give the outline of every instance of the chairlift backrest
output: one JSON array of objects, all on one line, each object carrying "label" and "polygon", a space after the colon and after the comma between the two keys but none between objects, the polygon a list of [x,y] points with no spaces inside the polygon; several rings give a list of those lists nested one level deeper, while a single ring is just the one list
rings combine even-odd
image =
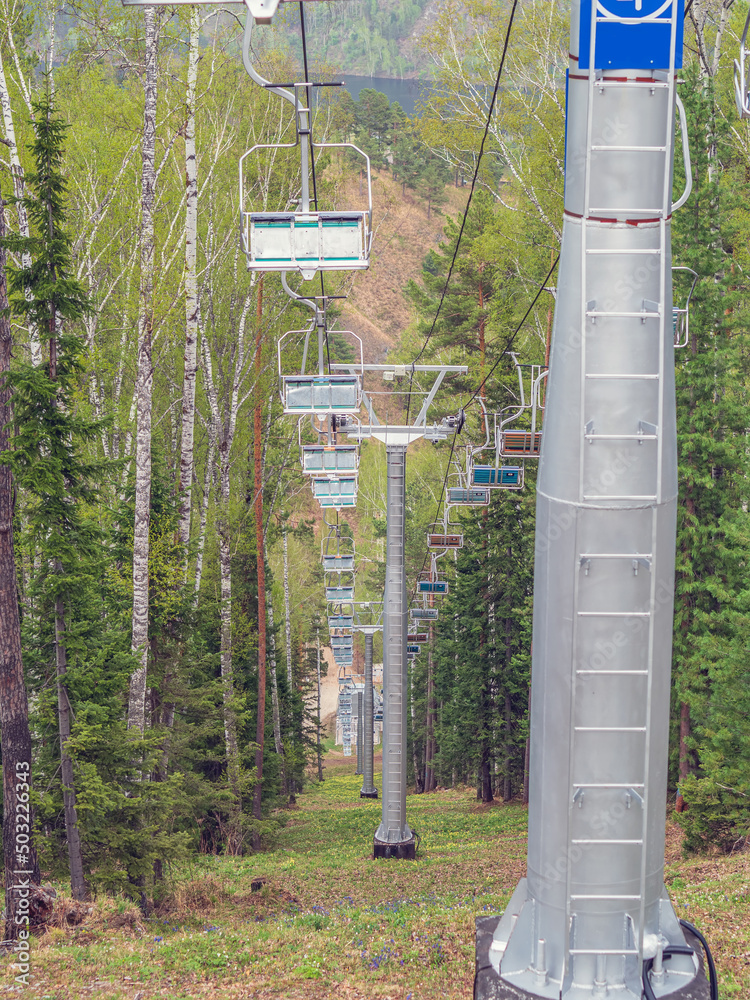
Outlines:
[{"label": "chairlift backrest", "polygon": [[540,453],[542,433],[538,431],[503,430],[501,434],[500,443],[500,456],[505,457],[525,457],[538,458]]},{"label": "chairlift backrest", "polygon": [[480,488],[449,487],[447,491],[447,503],[451,504],[471,506],[488,505],[490,498],[489,490]]},{"label": "chairlift backrest", "polygon": [[427,594],[439,595],[443,596],[449,594],[449,584],[445,581],[438,581],[420,580],[417,586],[418,593]]},{"label": "chairlift backrest", "polygon": [[302,445],[302,460],[303,472],[312,475],[348,473],[357,473],[359,452],[358,446],[346,444],[344,445]]},{"label": "chairlift backrest", "polygon": [[356,414],[361,407],[361,381],[358,375],[284,375],[282,379],[282,397],[285,413],[300,415],[323,413]]},{"label": "chairlift backrest", "polygon": [[413,608],[409,612],[411,620],[437,620],[439,617],[439,612],[437,608],[421,607]]},{"label": "chairlift backrest", "polygon": [[459,534],[434,534],[428,534],[428,547],[432,549],[457,549],[463,547],[463,536]]},{"label": "chairlift backrest", "polygon": [[474,465],[472,469],[471,485],[484,486],[491,488],[501,488],[518,489],[523,487],[524,481],[524,471],[522,466],[500,466]]}]

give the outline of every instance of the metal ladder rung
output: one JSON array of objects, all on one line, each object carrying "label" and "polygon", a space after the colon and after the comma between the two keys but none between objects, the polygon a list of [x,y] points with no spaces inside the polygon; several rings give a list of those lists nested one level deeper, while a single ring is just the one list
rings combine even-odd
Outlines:
[{"label": "metal ladder rung", "polygon": [[619,950],[613,949],[581,949],[571,948],[567,953],[571,955],[601,955],[624,956],[639,956],[638,949],[628,949],[624,948]]},{"label": "metal ladder rung", "polygon": [[652,559],[652,553],[581,553],[579,558],[582,560],[587,559],[605,558],[614,559]]},{"label": "metal ladder rung", "polygon": [[578,839],[572,839],[570,843],[582,845],[600,845],[604,844],[619,845],[643,845],[643,839],[603,839],[582,838]]},{"label": "metal ladder rung", "polygon": [[648,727],[611,727],[595,726],[591,727],[581,726],[575,726],[573,731],[580,732],[600,732],[604,733],[615,732],[621,733],[634,732],[646,732]]},{"label": "metal ladder rung", "polygon": [[590,441],[595,440],[634,440],[639,441],[654,440],[658,440],[658,435],[654,434],[599,434],[591,433],[584,435],[585,439]]},{"label": "metal ladder rung", "polygon": [[635,374],[618,374],[598,373],[585,373],[585,379],[621,380],[658,380],[661,376],[657,373]]},{"label": "metal ladder rung", "polygon": [[[641,895],[605,895],[583,894],[571,894],[571,900],[609,901],[620,901],[635,900],[637,901],[641,899]],[[622,952],[618,951],[614,954],[621,954]]]},{"label": "metal ladder rung", "polygon": [[590,147],[593,152],[607,151],[622,152],[641,152],[666,153],[666,146],[638,146],[616,145],[609,145],[597,144]]},{"label": "metal ladder rung", "polygon": [[651,616],[651,612],[625,611],[578,611],[577,615],[581,617],[614,617],[633,618],[631,617],[648,618]]},{"label": "metal ladder rung", "polygon": [[587,248],[585,252],[589,255],[660,255],[662,252],[661,248]]},{"label": "metal ladder rung", "polygon": [[605,500],[612,501],[657,501],[657,495],[590,495],[584,494],[583,499],[587,501],[601,501]]},{"label": "metal ladder rung", "polygon": [[625,789],[644,789],[646,785],[642,782],[638,783],[634,782],[626,783],[596,783],[574,782],[572,787],[584,789],[610,789],[614,790]]},{"label": "metal ladder rung", "polygon": [[659,219],[669,214],[664,209],[631,207],[605,207],[593,206],[588,209],[588,215],[621,216],[641,216],[645,219],[655,218]]},{"label": "metal ladder rung", "polygon": [[656,311],[613,311],[587,310],[586,316],[590,318],[637,318],[642,319],[657,318],[661,318],[661,312]]},{"label": "metal ladder rung", "polygon": [[648,670],[625,670],[613,669],[609,670],[605,669],[576,669],[576,675],[616,675],[639,676],[648,676]]}]

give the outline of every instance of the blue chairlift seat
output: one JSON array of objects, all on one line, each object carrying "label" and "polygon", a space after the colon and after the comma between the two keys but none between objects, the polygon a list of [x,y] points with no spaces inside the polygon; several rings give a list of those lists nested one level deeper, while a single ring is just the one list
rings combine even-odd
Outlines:
[{"label": "blue chairlift seat", "polygon": [[478,505],[487,505],[490,499],[489,490],[478,488],[449,487],[447,491],[447,502],[450,504],[473,506]]},{"label": "blue chairlift seat", "polygon": [[351,474],[356,473],[357,467],[358,449],[356,445],[302,445],[303,472],[313,475],[340,474]]},{"label": "blue chairlift seat", "polygon": [[428,633],[407,633],[407,643],[424,643],[428,642],[429,638]]},{"label": "blue chairlift seat", "polygon": [[501,457],[527,457],[538,458],[540,453],[542,432],[538,431],[533,432],[529,431],[508,430],[501,433],[500,451]]},{"label": "blue chairlift seat", "polygon": [[463,544],[463,536],[451,534],[431,534],[428,534],[428,548],[433,549],[455,549],[462,548]]},{"label": "blue chairlift seat", "polygon": [[320,212],[242,212],[242,247],[247,257],[248,269],[258,271],[281,271],[298,270],[306,272],[322,270],[360,270],[369,267],[369,211]]},{"label": "blue chairlift seat", "polygon": [[449,592],[449,586],[447,581],[427,581],[423,580],[418,582],[418,593],[438,595],[447,595]]},{"label": "blue chairlift seat", "polygon": [[417,644],[413,645],[407,645],[407,653],[419,654],[421,650],[421,646]]},{"label": "blue chairlift seat", "polygon": [[361,402],[361,382],[357,375],[295,375],[282,375],[284,409],[284,413],[300,415],[323,413],[332,413],[351,414],[359,411]]},{"label": "blue chairlift seat", "polygon": [[439,612],[437,608],[430,608],[426,607],[424,608],[412,608],[409,613],[412,620],[437,620],[439,617]]},{"label": "blue chairlift seat", "polygon": [[312,480],[313,495],[323,508],[355,507],[357,494],[357,480],[355,476],[345,478],[326,478],[322,479],[316,478]]},{"label": "blue chairlift seat", "polygon": [[354,554],[332,555],[324,554],[322,557],[323,568],[324,572],[329,573],[354,572]]},{"label": "blue chairlift seat", "polygon": [[353,630],[353,616],[340,614],[341,615],[328,615],[328,623],[329,629],[344,629]]},{"label": "blue chairlift seat", "polygon": [[352,602],[354,598],[354,586],[325,586],[326,602],[333,602],[337,603],[346,602]]},{"label": "blue chairlift seat", "polygon": [[335,635],[330,637],[331,645],[331,649],[352,649],[353,638],[349,635],[337,636]]},{"label": "blue chairlift seat", "polygon": [[472,470],[472,484],[492,488],[521,488],[523,484],[523,468],[519,466],[504,466],[500,467],[488,466],[474,466]]}]

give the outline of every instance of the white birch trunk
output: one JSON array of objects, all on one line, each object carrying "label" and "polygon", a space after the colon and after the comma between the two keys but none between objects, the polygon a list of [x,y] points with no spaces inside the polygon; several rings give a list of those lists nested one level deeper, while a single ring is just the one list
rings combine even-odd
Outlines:
[{"label": "white birch trunk", "polygon": [[[23,168],[19,157],[14,122],[3,62],[2,52],[0,48],[0,102],[2,110],[4,129],[8,147],[14,195],[18,200],[23,198],[25,185]],[[29,324],[29,345],[32,364],[37,367],[42,362],[41,345],[35,325]],[[26,209],[22,202],[18,201],[15,206],[18,214],[19,234],[24,238],[29,238],[29,227]],[[23,268],[31,267],[31,256],[25,252],[21,257]],[[31,297],[29,291],[27,298]]]},{"label": "white birch trunk", "polygon": [[273,604],[269,594],[267,603],[270,631],[272,695],[273,728],[276,754],[282,757],[283,753],[283,745],[281,736],[280,717],[276,663],[276,648],[274,626]]},{"label": "white birch trunk", "polygon": [[220,455],[220,515],[218,519],[220,568],[220,592],[221,650],[220,657],[223,692],[225,738],[229,781],[233,791],[239,802],[239,769],[234,696],[231,625],[232,621],[232,590],[229,510],[230,488],[230,472],[226,442],[221,442],[219,449]]},{"label": "white birch trunk", "polygon": [[204,478],[203,494],[201,504],[199,534],[197,546],[194,586],[194,591],[196,602],[199,595],[201,586],[205,546],[207,514],[210,497],[210,487],[215,455],[215,441],[213,435],[209,435],[209,447]]},{"label": "white birch trunk", "polygon": [[158,34],[154,7],[144,7],[145,31],[144,124],[142,143],[142,206],[140,244],[140,286],[136,400],[137,422],[135,457],[136,467],[133,559],[132,649],[138,660],[138,665],[131,678],[128,711],[128,727],[144,732],[146,720],[147,663],[149,614],[149,539],[150,517],[153,366],[152,359],[154,246],[155,156]]},{"label": "white birch trunk", "polygon": [[293,680],[292,671],[291,623],[290,606],[290,598],[288,564],[288,540],[287,531],[284,529],[283,538],[283,578],[285,621],[286,656],[287,666],[287,674],[290,696],[291,696]]},{"label": "white birch trunk", "polygon": [[185,174],[186,196],[185,233],[185,297],[186,327],[183,384],[179,496],[179,540],[185,551],[185,574],[187,574],[187,552],[190,536],[194,455],[194,435],[197,364],[198,314],[197,252],[198,192],[195,127],[195,109],[199,54],[199,27],[198,6],[191,6],[187,80],[185,139]]}]

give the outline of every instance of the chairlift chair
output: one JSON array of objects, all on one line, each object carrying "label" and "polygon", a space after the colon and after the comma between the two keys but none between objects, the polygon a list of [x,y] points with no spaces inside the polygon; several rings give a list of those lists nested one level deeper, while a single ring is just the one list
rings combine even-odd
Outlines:
[{"label": "chairlift chair", "polygon": [[[307,281],[318,271],[362,270],[368,268],[372,241],[372,184],[370,159],[364,151],[352,143],[310,142],[309,83],[293,83],[294,97],[287,92],[295,108],[296,133],[294,142],[256,144],[243,154],[239,163],[240,225],[241,247],[246,256],[248,269],[252,271],[299,271]],[[308,170],[307,150],[352,149],[364,159],[367,179],[367,208],[363,210],[329,211],[312,210],[305,203],[305,186],[301,203],[295,211],[260,212],[250,210],[247,205],[244,179],[246,159],[261,150],[275,150],[300,148],[303,172]],[[299,141],[303,137],[304,155]],[[305,185],[309,179],[303,173]]]},{"label": "chairlift chair", "polygon": [[458,549],[463,547],[463,535],[459,534],[445,533],[428,533],[428,548],[434,550]]},{"label": "chairlift chair", "polygon": [[429,633],[414,632],[416,633],[407,633],[407,643],[427,643],[429,640]]},{"label": "chairlift chair", "polygon": [[[307,328],[287,331],[279,340],[277,347],[277,364],[284,414],[303,416],[310,415],[356,415],[361,407],[362,380],[361,373],[326,374],[323,350],[326,330],[314,321]],[[354,340],[360,373],[364,363],[362,339],[352,332],[343,330],[336,333]],[[312,335],[316,334],[317,373],[305,373]],[[302,351],[301,364],[297,354],[301,340]],[[287,367],[294,367],[294,372],[287,372]]]},{"label": "chairlift chair", "polygon": [[495,463],[491,465],[477,463],[477,457],[490,448],[490,432],[488,415],[484,402],[480,400],[481,409],[485,428],[485,443],[477,448],[469,448],[467,456],[467,484],[472,487],[481,487],[489,490],[497,488],[508,489],[522,489],[524,484],[524,469],[522,465],[499,465],[499,456],[495,455]]},{"label": "chairlift chair", "polygon": [[434,580],[430,579],[417,581],[417,592],[421,594],[440,596],[446,596],[449,592],[449,585],[447,581]]},{"label": "chairlift chair", "polygon": [[420,606],[418,607],[410,608],[409,614],[411,621],[418,621],[423,620],[432,621],[439,619],[439,610],[435,608]]},{"label": "chairlift chair", "polygon": [[684,306],[673,306],[673,323],[674,345],[675,349],[684,348],[689,343],[689,309],[691,300],[699,275],[691,268],[684,266],[674,266],[672,270],[673,277],[677,271],[692,275],[692,282],[684,302]]},{"label": "chairlift chair", "polygon": [[316,478],[312,480],[312,486],[313,496],[323,508],[339,509],[356,506],[357,492],[357,478],[353,476],[345,478]]},{"label": "chairlift chair", "polygon": [[[548,372],[543,366],[536,364],[522,366],[515,354],[511,353],[518,374],[520,399],[519,403],[506,408],[494,417],[496,453],[496,465],[500,466],[499,458],[539,459],[542,433],[537,425],[544,409],[542,402],[542,388]],[[527,411],[530,416],[530,429],[523,429],[513,426]],[[529,368],[529,390],[527,395],[523,367]]]}]

